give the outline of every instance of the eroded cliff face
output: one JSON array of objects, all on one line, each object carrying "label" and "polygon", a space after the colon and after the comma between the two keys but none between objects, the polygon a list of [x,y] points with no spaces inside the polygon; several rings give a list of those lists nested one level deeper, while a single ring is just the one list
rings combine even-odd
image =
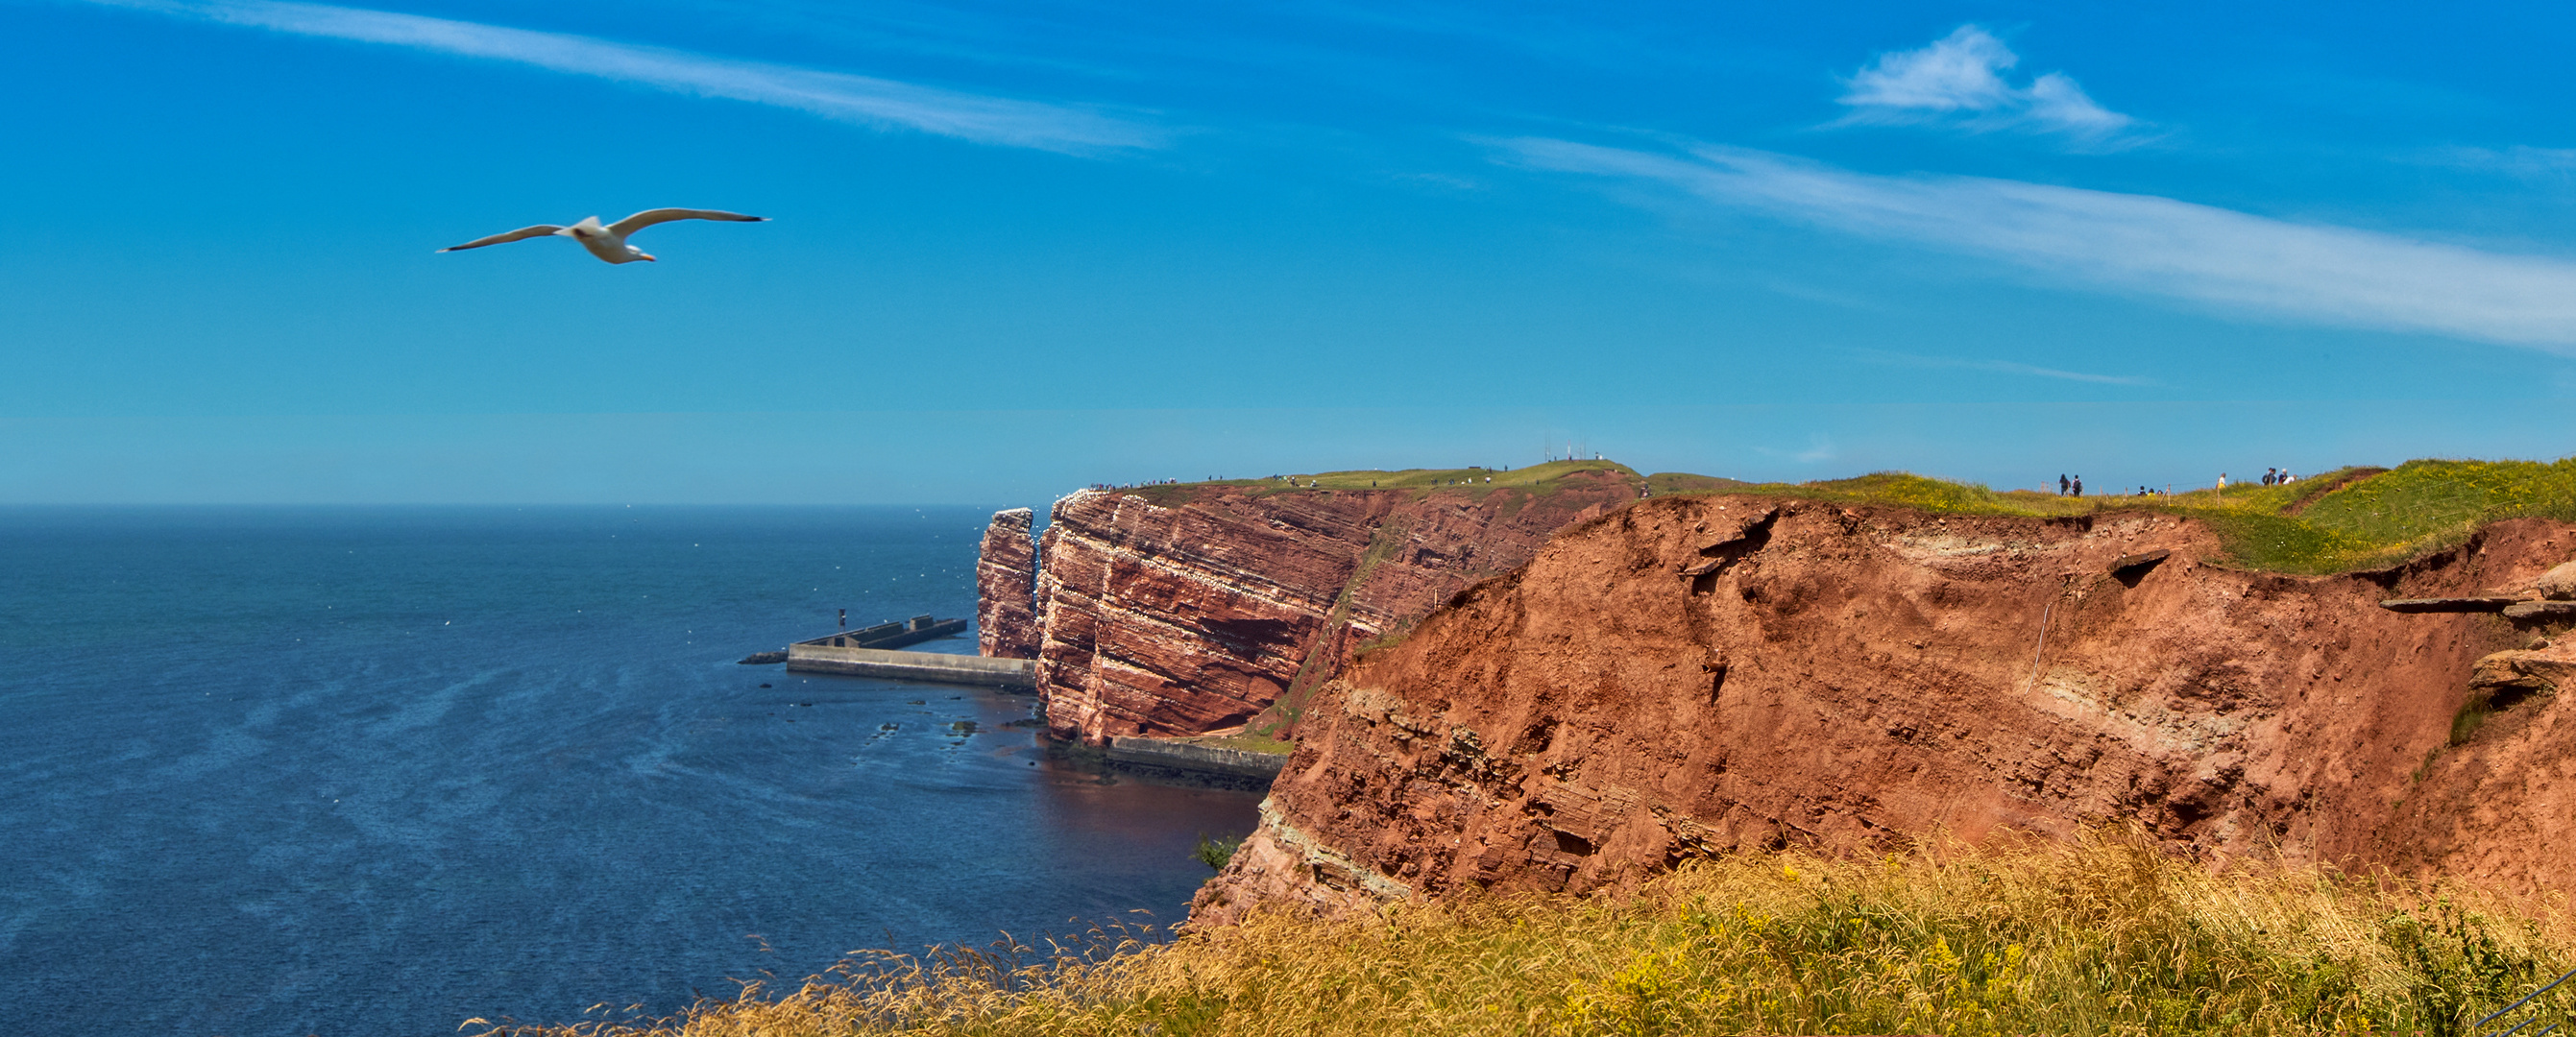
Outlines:
[{"label": "eroded cliff face", "polygon": [[[1424,620],[1403,643],[1367,655],[1316,695],[1297,752],[1264,805],[1262,826],[1200,897],[1193,922],[1221,923],[1260,903],[1349,911],[1391,897],[1444,895],[1467,887],[1576,891],[1619,886],[1690,857],[1760,847],[1870,848],[1941,830],[1975,840],[2002,828],[2065,836],[2087,824],[2131,818],[2194,852],[2432,869],[2529,891],[2576,883],[2576,857],[2552,848],[2576,812],[2576,717],[2562,695],[2524,694],[2460,747],[2448,745],[2481,657],[2525,644],[2535,630],[2491,614],[2398,614],[2378,601],[2523,586],[2576,548],[2568,525],[2526,519],[2493,526],[2469,544],[2390,572],[2309,579],[2218,566],[2213,534],[2188,520],[2147,513],[2064,520],[1963,517],[1733,496],[1654,499],[1561,535],[1522,569],[1473,587]],[[2513,678],[2576,669],[2569,658],[2512,663]]]},{"label": "eroded cliff face", "polygon": [[1032,532],[1034,514],[1029,508],[1003,510],[994,514],[981,542],[977,574],[979,589],[977,623],[980,654],[990,657],[1032,659],[1038,652],[1034,606],[1037,548]]},{"label": "eroded cliff face", "polygon": [[1639,480],[1609,471],[1568,476],[1543,495],[1519,489],[1305,490],[1234,486],[1158,487],[1149,493],[1084,491],[1055,502],[1042,546],[1035,600],[1026,634],[1006,626],[986,636],[1031,640],[1049,728],[1056,737],[1098,743],[1116,735],[1194,735],[1242,724],[1294,693],[1313,689],[1335,673],[1356,646],[1419,616],[1468,583],[1517,567],[1555,530],[1637,500]]}]

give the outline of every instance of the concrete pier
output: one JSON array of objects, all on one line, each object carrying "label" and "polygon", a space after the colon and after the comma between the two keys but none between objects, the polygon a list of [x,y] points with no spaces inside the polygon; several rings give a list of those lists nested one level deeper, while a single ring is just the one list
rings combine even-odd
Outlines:
[{"label": "concrete pier", "polygon": [[1265,786],[1283,770],[1288,758],[1285,754],[1265,753],[1171,739],[1120,736],[1111,738],[1105,749],[1106,758],[1114,764],[1228,777]]},{"label": "concrete pier", "polygon": [[817,672],[996,687],[1017,690],[1035,690],[1034,660],[1013,659],[849,647],[802,642],[789,646],[785,669],[792,672]]}]

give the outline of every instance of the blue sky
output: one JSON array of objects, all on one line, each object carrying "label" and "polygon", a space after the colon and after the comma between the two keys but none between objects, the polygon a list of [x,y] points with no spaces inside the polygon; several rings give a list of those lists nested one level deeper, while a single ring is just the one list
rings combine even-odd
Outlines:
[{"label": "blue sky", "polygon": [[[2576,393],[2576,100],[2562,72],[2571,16],[2546,6],[2156,5],[1263,4],[643,2],[354,6],[236,0],[0,0],[0,445],[0,502],[1034,502],[1084,483],[1358,467],[1529,463],[1570,441],[1647,469],[1805,480],[1894,467],[2015,487],[2077,472],[2101,488],[2437,455],[2552,458],[2574,451],[2564,413]],[[607,266],[560,240],[433,255],[488,232],[667,205],[736,209],[769,224],[668,223],[636,237],[661,262]]]}]

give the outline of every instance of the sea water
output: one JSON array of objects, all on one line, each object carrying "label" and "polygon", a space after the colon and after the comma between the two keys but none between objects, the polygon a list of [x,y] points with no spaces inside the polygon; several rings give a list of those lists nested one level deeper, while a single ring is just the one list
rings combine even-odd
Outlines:
[{"label": "sea water", "polygon": [[[0,1027],[48,1034],[449,1035],[468,1017],[567,1022],[599,1002],[663,1013],[764,977],[793,982],[855,951],[1078,934],[1103,921],[1175,923],[1207,869],[1188,854],[1199,835],[1239,836],[1253,827],[1255,795],[1106,778],[1051,760],[1030,724],[1032,697],[985,689],[798,674],[735,659],[832,630],[843,607],[853,627],[917,615],[971,616],[983,508],[717,509],[623,507],[574,509],[0,509]],[[948,639],[915,650],[972,653],[971,639]]]}]

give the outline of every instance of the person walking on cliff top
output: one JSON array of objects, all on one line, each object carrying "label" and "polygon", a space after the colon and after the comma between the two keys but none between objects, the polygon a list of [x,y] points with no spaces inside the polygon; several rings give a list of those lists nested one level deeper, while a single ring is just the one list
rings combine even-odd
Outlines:
[{"label": "person walking on cliff top", "polygon": [[2058,482],[2060,496],[2069,496],[2069,482],[2068,478],[2065,474],[2061,473]]},{"label": "person walking on cliff top", "polygon": [[2084,493],[2083,485],[2080,474],[2073,477],[2071,485],[2072,489],[2072,496],[2080,498]]}]

